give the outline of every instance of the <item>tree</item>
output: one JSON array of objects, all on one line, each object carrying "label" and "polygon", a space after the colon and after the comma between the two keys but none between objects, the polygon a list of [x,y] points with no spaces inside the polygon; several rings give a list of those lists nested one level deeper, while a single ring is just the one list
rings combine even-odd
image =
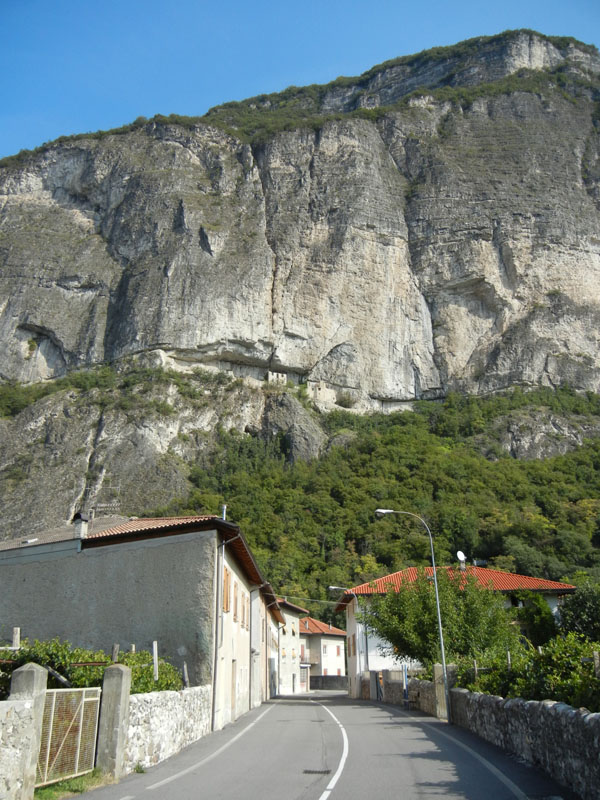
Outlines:
[{"label": "tree", "polygon": [[600,585],[590,582],[586,582],[579,586],[574,594],[567,596],[560,607],[560,626],[563,631],[579,633],[594,641],[600,641]]},{"label": "tree", "polygon": [[515,596],[524,603],[516,611],[516,616],[523,629],[528,640],[536,647],[543,645],[556,635],[557,631],[556,621],[548,604],[544,598],[532,592],[522,591]]},{"label": "tree", "polygon": [[[437,574],[442,622],[447,659],[463,656],[475,657],[488,650],[515,646],[519,633],[504,605],[502,596],[480,585],[474,577],[459,571],[438,570]],[[397,591],[391,589],[384,595],[375,595],[363,610],[363,620],[370,630],[389,644],[389,650],[399,657],[404,656],[418,660],[427,665],[441,659],[434,586],[421,568],[415,582],[402,585]]]}]

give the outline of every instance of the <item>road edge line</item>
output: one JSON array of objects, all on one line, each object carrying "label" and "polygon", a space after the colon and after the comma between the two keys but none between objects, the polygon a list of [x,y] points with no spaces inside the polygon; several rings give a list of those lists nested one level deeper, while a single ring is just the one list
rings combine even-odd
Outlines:
[{"label": "road edge line", "polygon": [[181,777],[197,768],[216,757],[246,733],[264,717],[274,706],[269,704],[269,707],[263,712],[251,723],[230,740],[213,753],[189,767],[175,774],[156,783],[146,787],[146,791],[157,789]]},{"label": "road edge line", "polygon": [[313,700],[310,701],[320,706],[326,711],[327,711],[340,728],[342,734],[343,746],[342,755],[336,771],[323,793],[319,796],[318,800],[327,800],[327,799],[333,790],[342,773],[348,756],[349,750],[348,738],[344,726],[328,707],[323,704]]}]

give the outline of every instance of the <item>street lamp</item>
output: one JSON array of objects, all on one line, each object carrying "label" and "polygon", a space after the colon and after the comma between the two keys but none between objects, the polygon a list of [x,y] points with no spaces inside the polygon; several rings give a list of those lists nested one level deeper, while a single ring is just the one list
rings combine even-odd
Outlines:
[{"label": "street lamp", "polygon": [[429,527],[423,518],[418,515],[411,512],[380,508],[375,510],[375,515],[380,518],[389,514],[395,514],[411,516],[419,520],[425,528],[429,536],[431,551],[431,555],[435,593],[440,647],[441,651],[442,669],[445,696],[448,722],[450,719],[450,703],[444,644],[440,607],[438,586],[432,533]]}]

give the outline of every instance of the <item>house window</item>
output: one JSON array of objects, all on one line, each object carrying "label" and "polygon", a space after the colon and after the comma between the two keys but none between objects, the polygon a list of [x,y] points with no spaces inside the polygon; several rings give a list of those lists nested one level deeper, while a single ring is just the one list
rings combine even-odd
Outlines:
[{"label": "house window", "polygon": [[337,670],[337,675],[340,676],[341,676],[341,670],[339,667]]},{"label": "house window", "polygon": [[350,655],[352,655],[356,656],[356,634],[352,634],[351,642],[351,651]]},{"label": "house window", "polygon": [[238,621],[238,585],[237,581],[234,582],[233,599],[233,617],[234,621]]},{"label": "house window", "polygon": [[295,623],[292,623],[292,635],[295,636],[296,636],[296,632]]},{"label": "house window", "polygon": [[328,672],[327,668],[324,668],[323,670],[323,674],[325,677],[328,673]]},{"label": "house window", "polygon": [[341,654],[341,647],[342,646],[338,645],[336,647],[336,655],[339,657]]},{"label": "house window", "polygon": [[301,645],[301,659],[304,663],[305,659],[305,646],[303,645]]},{"label": "house window", "polygon": [[327,654],[327,645],[325,644],[323,644],[323,651],[322,649],[323,655],[325,655]]},{"label": "house window", "polygon": [[292,659],[295,660],[296,658],[296,653],[295,649],[292,649]]},{"label": "house window", "polygon": [[243,593],[242,592],[241,601],[241,624],[244,629],[246,626],[246,606],[245,597]]},{"label": "house window", "polygon": [[231,580],[231,574],[230,570],[226,567],[224,567],[223,574],[223,612],[230,612],[230,602]]}]

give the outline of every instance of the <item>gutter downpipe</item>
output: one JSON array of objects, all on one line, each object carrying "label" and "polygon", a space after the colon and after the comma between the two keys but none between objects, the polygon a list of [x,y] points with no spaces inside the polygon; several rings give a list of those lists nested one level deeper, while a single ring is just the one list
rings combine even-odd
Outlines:
[{"label": "gutter downpipe", "polygon": [[[223,616],[223,580],[222,580],[224,561],[224,551],[225,545],[232,542],[241,537],[241,533],[239,533],[228,541],[224,540],[217,546],[216,583],[215,636],[213,671],[212,701],[211,718],[211,731],[215,731],[217,681],[218,671],[219,651],[222,643],[223,633],[222,614]],[[219,549],[221,552],[219,556]]]}]

